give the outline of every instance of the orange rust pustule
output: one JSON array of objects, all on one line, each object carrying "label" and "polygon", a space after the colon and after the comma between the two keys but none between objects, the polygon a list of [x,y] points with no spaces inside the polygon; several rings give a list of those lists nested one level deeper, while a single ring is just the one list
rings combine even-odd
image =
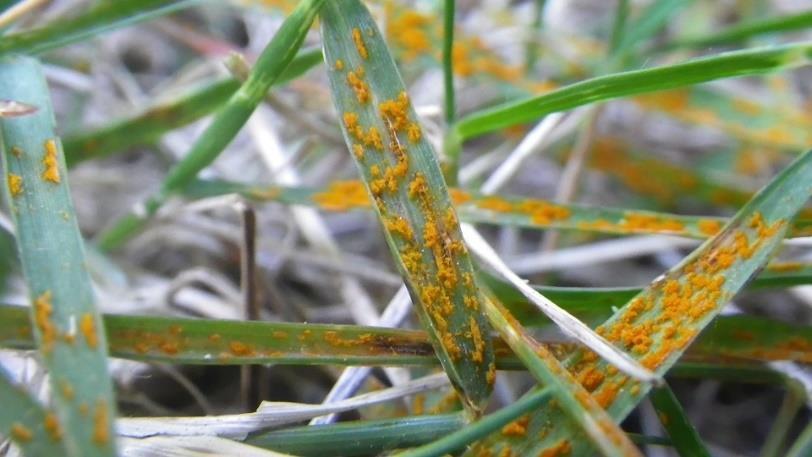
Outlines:
[{"label": "orange rust pustule", "polygon": [[53,306],[51,302],[52,298],[52,292],[46,291],[35,299],[34,306],[34,318],[41,335],[43,352],[47,354],[53,349],[53,345],[56,340],[58,334],[56,325],[52,321]]},{"label": "orange rust pustule", "polygon": [[96,348],[98,344],[98,335],[96,331],[95,325],[95,321],[94,316],[90,313],[84,313],[81,318],[79,327],[84,337],[87,344],[90,348]]},{"label": "orange rust pustule", "polygon": [[10,194],[13,197],[17,197],[23,193],[23,180],[21,176],[13,173],[9,173],[7,177],[7,183]]},{"label": "orange rust pustule", "polygon": [[504,426],[501,430],[501,434],[505,436],[509,436],[518,437],[525,436],[527,432],[527,427],[531,419],[530,415],[524,415],[516,420]]},{"label": "orange rust pustule", "polygon": [[11,425],[10,432],[11,438],[18,442],[25,443],[30,442],[33,438],[33,433],[28,427],[18,422],[16,422]]},{"label": "orange rust pustule", "polygon": [[702,219],[697,224],[699,231],[703,234],[709,236],[713,236],[717,234],[721,230],[722,226],[722,222],[717,220],[709,219]]},{"label": "orange rust pustule", "polygon": [[364,104],[370,101],[371,95],[369,87],[363,79],[365,75],[363,68],[359,68],[354,71],[349,71],[347,74],[347,84],[354,92],[359,103]]},{"label": "orange rust pustule", "polygon": [[539,457],[562,457],[570,454],[572,449],[571,443],[565,439],[560,441],[551,447],[540,452]]},{"label": "orange rust pustule", "polygon": [[563,206],[540,200],[524,200],[517,204],[517,211],[530,217],[532,222],[542,225],[547,225],[551,223],[568,219],[571,215],[571,210]]},{"label": "orange rust pustule", "polygon": [[229,349],[231,354],[235,356],[242,357],[247,357],[254,356],[256,353],[253,347],[250,345],[237,340],[233,340],[229,342]]},{"label": "orange rust pustule", "polygon": [[53,441],[59,441],[62,436],[62,429],[58,419],[56,415],[52,412],[48,412],[45,416],[44,421],[44,428],[49,436]]},{"label": "orange rust pustule", "polygon": [[61,181],[58,165],[58,149],[55,140],[50,139],[45,142],[45,153],[42,160],[42,163],[45,168],[42,174],[42,179],[53,184],[59,184]]},{"label": "orange rust pustule", "polygon": [[369,58],[369,54],[367,49],[363,40],[363,36],[360,29],[356,27],[352,31],[352,37],[357,51],[360,56],[365,60]]},{"label": "orange rust pustule", "polygon": [[337,181],[330,184],[327,190],[313,195],[313,201],[318,204],[321,209],[332,211],[344,211],[352,209],[370,208],[370,201],[363,184],[359,181]]},{"label": "orange rust pustule", "polygon": [[96,403],[93,419],[93,435],[92,437],[93,441],[96,445],[103,446],[108,444],[110,440],[110,435],[107,405],[106,401],[103,399],[99,399]]},{"label": "orange rust pustule", "polygon": [[681,221],[663,218],[658,216],[639,214],[627,214],[620,226],[625,230],[632,232],[661,232],[680,233],[684,232],[685,226]]}]

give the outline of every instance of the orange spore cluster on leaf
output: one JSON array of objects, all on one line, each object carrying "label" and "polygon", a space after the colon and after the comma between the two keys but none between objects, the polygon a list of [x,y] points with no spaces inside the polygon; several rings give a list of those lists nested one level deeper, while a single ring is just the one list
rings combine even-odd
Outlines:
[{"label": "orange spore cluster on leaf", "polygon": [[59,184],[61,181],[58,165],[58,149],[55,140],[50,139],[45,142],[45,153],[43,157],[42,162],[45,168],[42,174],[42,179],[55,184]]},{"label": "orange spore cluster on leaf", "polygon": [[23,180],[21,176],[13,173],[9,173],[7,179],[8,188],[11,196],[16,197],[22,194],[23,190]]},{"label": "orange spore cluster on leaf", "polygon": [[110,435],[107,406],[105,400],[101,399],[97,401],[93,421],[93,440],[96,445],[105,445],[109,443]]},{"label": "orange spore cluster on leaf", "polygon": [[721,230],[722,226],[722,222],[717,220],[709,219],[702,219],[696,224],[702,234],[709,236],[715,235]]},{"label": "orange spore cluster on leaf", "polygon": [[62,429],[58,419],[56,415],[52,412],[48,412],[45,416],[44,421],[44,428],[50,437],[53,441],[57,441],[61,439],[62,435]]},{"label": "orange spore cluster on leaf", "polygon": [[347,74],[347,84],[354,92],[359,103],[363,104],[369,102],[371,95],[369,87],[363,79],[365,75],[363,68],[359,68],[354,71],[349,71]]},{"label": "orange spore cluster on leaf", "polygon": [[51,302],[52,294],[50,291],[46,291],[35,299],[34,306],[34,315],[36,326],[40,331],[42,342],[42,350],[46,353],[50,352],[57,337],[57,329],[51,318],[53,311],[53,306]]},{"label": "orange spore cluster on leaf", "polygon": [[15,421],[10,428],[10,432],[11,438],[17,441],[25,443],[30,442],[33,438],[33,432],[29,428],[22,424]]},{"label": "orange spore cluster on leaf", "polygon": [[564,439],[555,444],[553,447],[543,450],[539,455],[539,457],[562,457],[570,454],[572,449],[571,443],[568,440]]},{"label": "orange spore cluster on leaf", "polygon": [[557,221],[565,220],[569,218],[571,214],[570,209],[559,205],[540,200],[525,200],[518,204],[518,212],[529,216],[534,223],[544,225]]},{"label": "orange spore cluster on leaf", "polygon": [[524,415],[516,420],[504,426],[501,430],[501,434],[505,436],[525,436],[527,432],[527,428],[531,418],[530,415]]},{"label": "orange spore cluster on leaf", "polygon": [[316,193],[313,197],[313,201],[318,204],[320,208],[330,211],[342,211],[359,208],[370,208],[370,201],[363,184],[359,181],[349,180],[351,181],[334,181],[324,192]]},{"label": "orange spore cluster on leaf", "polygon": [[394,16],[387,24],[387,34],[394,43],[402,48],[404,53],[404,58],[409,61],[420,55],[425,54],[433,49],[429,28],[433,21],[432,17],[412,10],[408,10]]},{"label": "orange spore cluster on leaf", "polygon": [[363,36],[359,28],[355,27],[352,31],[352,36],[356,49],[358,53],[362,58],[366,60],[369,56],[368,51],[363,40]]},{"label": "orange spore cluster on leaf", "polygon": [[684,231],[684,224],[678,220],[667,219],[657,216],[641,214],[628,214],[620,226],[625,230],[635,232],[639,231],[648,232],[680,232]]},{"label": "orange spore cluster on leaf", "polygon": [[88,346],[91,348],[96,348],[98,344],[98,336],[96,332],[94,316],[90,313],[86,313],[82,315],[79,326],[80,330],[82,333]]}]

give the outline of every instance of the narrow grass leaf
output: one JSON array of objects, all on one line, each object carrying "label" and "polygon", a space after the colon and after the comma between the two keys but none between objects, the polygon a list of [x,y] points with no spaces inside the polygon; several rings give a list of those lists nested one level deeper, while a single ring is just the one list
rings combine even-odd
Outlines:
[{"label": "narrow grass leaf", "polygon": [[467,424],[462,413],[458,413],[418,416],[389,419],[345,422],[327,425],[295,427],[256,434],[247,438],[245,442],[255,446],[305,457],[345,457],[376,455],[386,451],[418,446],[434,441],[459,430]]},{"label": "narrow grass leaf", "polygon": [[[560,363],[549,350],[535,341],[512,315],[499,303],[492,296],[484,302],[486,315],[508,344],[540,384],[546,388],[553,388],[552,394],[568,419],[585,433],[596,449],[600,450],[601,455],[621,457],[642,456],[640,452],[607,413],[586,390]],[[531,416],[526,416],[516,421],[502,431],[504,435],[523,435]]]},{"label": "narrow grass leaf", "polygon": [[0,119],[5,180],[4,192],[15,223],[19,252],[31,302],[30,317],[42,361],[49,371],[52,399],[58,421],[65,432],[66,449],[69,455],[86,457],[115,455],[112,425],[115,414],[115,401],[107,368],[107,345],[99,313],[94,305],[93,291],[86,265],[83,241],[79,231],[68,187],[66,169],[59,140],[54,134],[54,120],[47,86],[38,61],[23,57],[0,58],[0,99],[13,97],[38,108],[36,113],[21,117]]},{"label": "narrow grass leaf", "polygon": [[801,434],[793,444],[791,448],[787,451],[786,457],[804,457],[812,454],[812,423],[809,423],[804,429]]},{"label": "narrow grass leaf", "polygon": [[[189,91],[177,98],[152,106],[137,114],[116,121],[103,127],[69,135],[63,141],[68,167],[85,160],[105,157],[137,145],[145,145],[153,143],[167,133],[197,120],[215,111],[227,102],[241,85],[237,80],[230,78],[206,84]],[[278,86],[302,75],[323,61],[320,48],[303,50],[293,59],[273,85]]]},{"label": "narrow grass leaf", "polygon": [[666,385],[653,388],[649,396],[663,427],[666,431],[679,455],[683,457],[710,457],[711,455],[702,442],[698,434],[689,420],[670,387]]},{"label": "narrow grass leaf", "polygon": [[[421,331],[345,325],[303,324],[134,316],[105,315],[103,319],[110,354],[115,357],[139,361],[197,365],[291,364],[301,365],[434,366],[438,363],[426,333]],[[764,361],[787,360],[812,364],[812,328],[748,316],[720,316],[712,326],[708,327],[691,347],[688,355],[695,360],[712,360]],[[25,308],[0,304],[0,348],[31,349],[35,347]],[[515,369],[521,366],[502,341],[494,339],[494,351],[500,354],[496,366],[501,369]],[[555,354],[574,348],[574,344],[544,343]],[[523,325],[538,325],[538,312],[533,307],[534,315],[520,316]],[[589,294],[584,294],[578,299],[586,302],[582,307],[589,308]],[[611,312],[611,306],[600,304],[604,309],[601,315]],[[509,309],[516,315],[516,307],[510,304]]]},{"label": "narrow grass leaf", "polygon": [[[786,232],[789,220],[800,210],[812,191],[812,150],[799,157],[739,211],[723,230],[646,288],[597,330],[610,341],[621,345],[646,367],[662,375],[670,368],[702,329],[707,326],[723,307],[754,275],[765,263]],[[649,386],[637,383],[603,363],[596,354],[576,349],[568,354],[566,365],[579,378],[595,376],[601,381],[593,383],[592,393],[614,418],[623,419],[647,392]],[[572,442],[574,452],[581,452],[587,447],[577,439],[577,431],[555,426],[544,440],[521,442],[520,449],[524,452],[536,454],[554,446],[563,438]],[[541,424],[555,416],[553,409],[543,408],[534,417],[533,424]]]},{"label": "narrow grass leaf", "polygon": [[[726,218],[679,215],[671,213],[573,204],[561,204],[542,199],[501,196],[488,196],[455,188],[449,188],[451,198],[460,220],[470,223],[483,223],[537,229],[560,229],[612,234],[652,234],[671,235],[702,239],[715,235],[728,222]],[[360,209],[368,210],[372,208],[372,204],[362,182],[353,180],[336,181],[325,187],[285,186],[264,186],[222,181],[196,180],[184,189],[184,196],[191,198],[204,198],[236,193],[257,202],[276,202],[294,205],[313,206],[325,211],[339,212]],[[793,222],[790,232],[790,236],[809,236],[812,232],[812,220],[800,219]]]},{"label": "narrow grass leaf", "polygon": [[76,42],[110,30],[123,27],[177,11],[193,4],[198,0],[118,0],[98,2],[91,8],[75,17],[65,19],[61,19],[37,29],[11,34],[3,37],[0,41],[0,54],[20,53],[31,54],[40,53]]},{"label": "narrow grass leaf", "polygon": [[474,253],[486,264],[506,280],[536,306],[566,333],[570,335],[625,373],[639,380],[646,382],[659,382],[659,378],[630,357],[593,331],[585,324],[545,297],[512,272],[485,240],[471,225],[463,224],[462,229],[466,242]]},{"label": "narrow grass leaf", "polygon": [[326,3],[322,15],[322,33],[329,78],[335,103],[341,119],[344,137],[360,171],[365,187],[383,226],[388,245],[404,278],[421,321],[431,337],[437,354],[452,383],[461,391],[467,407],[474,413],[480,413],[489,396],[494,376],[493,353],[488,339],[489,327],[479,309],[479,299],[473,268],[461,235],[457,218],[435,154],[422,132],[398,71],[375,23],[366,8],[357,0]]},{"label": "narrow grass leaf", "polygon": [[680,0],[656,0],[646,7],[631,23],[623,34],[616,47],[614,54],[622,58],[627,53],[635,46],[643,43],[662,28],[666,22],[673,19],[674,13],[690,4],[692,1]]},{"label": "narrow grass leaf", "polygon": [[62,431],[58,421],[53,413],[44,409],[26,392],[10,380],[10,374],[0,367],[0,413],[0,435],[7,437],[13,441],[26,457],[51,457],[65,454],[62,438]]},{"label": "narrow grass leaf", "polygon": [[450,141],[459,142],[490,132],[535,120],[551,113],[563,111],[592,103],[631,95],[670,89],[731,77],[761,74],[808,64],[812,50],[812,44],[804,42],[790,45],[762,48],[726,53],[674,65],[617,73],[582,81],[530,99],[511,102],[469,115],[459,120],[452,131]]},{"label": "narrow grass leaf", "polygon": [[812,9],[798,13],[739,23],[714,33],[708,35],[682,38],[669,45],[669,47],[696,47],[736,42],[741,42],[756,36],[775,33],[781,33],[801,30],[812,27]]},{"label": "narrow grass leaf", "polygon": [[198,173],[212,163],[223,150],[234,138],[273,84],[279,79],[296,55],[324,0],[301,0],[294,11],[287,17],[273,38],[260,55],[248,78],[216,114],[212,122],[194,144],[188,154],[172,168],[163,182],[159,192],[150,198],[132,214],[126,216],[108,231],[102,234],[98,244],[100,248],[107,250],[114,249],[137,233],[163,204],[167,198],[190,183]]}]

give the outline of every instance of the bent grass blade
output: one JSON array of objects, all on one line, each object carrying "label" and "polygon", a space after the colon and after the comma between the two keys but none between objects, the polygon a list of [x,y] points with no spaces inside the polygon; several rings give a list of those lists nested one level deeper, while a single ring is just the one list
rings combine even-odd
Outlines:
[{"label": "bent grass blade", "polygon": [[[716,316],[724,306],[758,271],[767,261],[787,230],[789,221],[801,208],[812,192],[812,151],[808,151],[792,163],[741,209],[719,234],[707,241],[679,264],[645,288],[598,329],[608,340],[621,346],[645,366],[661,375],[668,371],[696,337]],[[635,382],[602,361],[592,352],[579,349],[567,353],[565,364],[582,383],[588,383],[593,396],[617,420],[623,419],[647,393],[650,386]],[[530,421],[535,427],[527,433],[535,439],[520,440],[514,444],[521,452],[534,455],[552,448],[565,439],[571,446],[574,454],[585,452],[589,447],[583,440],[579,440],[577,431],[553,425],[543,440],[537,440],[538,427],[555,417],[556,412],[551,408],[541,408]],[[498,435],[489,440],[495,453],[503,447]]]}]

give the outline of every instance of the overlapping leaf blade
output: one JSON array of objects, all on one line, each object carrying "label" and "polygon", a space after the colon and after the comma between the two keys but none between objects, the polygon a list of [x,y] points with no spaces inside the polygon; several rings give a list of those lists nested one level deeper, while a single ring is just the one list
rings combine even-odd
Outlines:
[{"label": "overlapping leaf blade", "polygon": [[[701,330],[709,324],[722,308],[754,275],[767,261],[787,229],[789,220],[800,210],[812,191],[812,151],[804,154],[790,165],[738,212],[723,230],[646,288],[598,329],[604,336],[625,348],[645,366],[664,374],[678,359]],[[580,350],[569,352],[566,362],[569,368],[617,421],[623,419],[647,392],[648,386],[632,382],[629,378],[608,367],[593,354]],[[566,441],[575,455],[587,452],[588,447],[577,431],[553,425],[542,440],[536,439],[538,433],[557,414],[553,408],[544,408],[532,416],[528,430],[533,439],[520,439],[508,444],[494,435],[492,451],[497,452],[506,446],[511,446],[520,453],[536,454],[555,447]]]}]

